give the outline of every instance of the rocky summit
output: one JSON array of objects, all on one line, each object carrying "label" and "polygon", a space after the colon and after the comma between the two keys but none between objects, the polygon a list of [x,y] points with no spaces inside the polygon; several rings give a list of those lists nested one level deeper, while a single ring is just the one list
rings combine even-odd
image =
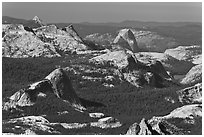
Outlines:
[{"label": "rocky summit", "polygon": [[136,52],[140,51],[139,50],[136,39],[135,38],[133,32],[129,29],[124,29],[120,30],[120,31],[118,35],[113,42],[113,43],[117,44],[122,48],[127,49],[135,53]]}]

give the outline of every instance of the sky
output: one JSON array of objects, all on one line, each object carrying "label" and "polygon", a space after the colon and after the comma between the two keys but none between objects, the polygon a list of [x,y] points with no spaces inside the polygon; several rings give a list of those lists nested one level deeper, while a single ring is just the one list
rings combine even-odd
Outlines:
[{"label": "sky", "polygon": [[200,2],[166,2],[160,3],[162,2],[131,2],[133,3],[127,2],[101,2],[103,3],[98,2],[94,3],[88,2],[83,2],[85,3],[79,2],[74,3],[68,2],[34,2],[2,2],[2,15],[7,16],[24,19],[31,19],[35,16],[37,16],[41,19],[46,23],[71,23],[90,22],[92,23],[119,22],[127,20],[148,21],[167,22],[202,22],[202,3]]}]

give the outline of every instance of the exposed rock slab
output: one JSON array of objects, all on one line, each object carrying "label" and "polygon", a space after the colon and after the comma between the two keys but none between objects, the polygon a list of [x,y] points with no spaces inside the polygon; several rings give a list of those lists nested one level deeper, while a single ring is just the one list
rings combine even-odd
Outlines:
[{"label": "exposed rock slab", "polygon": [[166,70],[169,71],[174,74],[185,74],[195,65],[192,63],[187,61],[181,60],[179,60],[165,53],[151,52],[138,52],[140,53],[135,53],[135,55],[138,61],[142,62],[146,64],[151,64],[151,62],[156,60],[160,61]]},{"label": "exposed rock slab", "polygon": [[102,113],[89,113],[89,116],[93,118],[100,118],[104,117],[104,114]]},{"label": "exposed rock slab", "polygon": [[74,89],[73,88],[70,80],[66,74],[63,69],[60,68],[55,70],[47,76],[44,80],[34,83],[30,85],[26,88],[18,91],[13,95],[10,97],[9,101],[5,103],[4,108],[5,106],[5,110],[8,107],[12,107],[16,108],[16,106],[33,106],[37,102],[44,99],[45,101],[51,97],[52,99],[54,95],[59,98],[62,100],[60,101],[67,103],[76,108],[83,110],[85,110],[85,109],[81,103],[80,100],[76,94]]},{"label": "exposed rock slab", "polygon": [[[184,128],[189,125],[192,127],[193,125],[195,129],[197,122],[199,123],[198,120],[201,120],[202,116],[202,105],[200,104],[194,104],[192,105],[186,105],[182,107],[178,108],[174,110],[169,114],[165,116],[159,117],[153,117],[150,119],[146,121],[145,119],[142,119],[140,123],[135,123],[132,125],[131,125],[126,134],[129,135],[178,135],[189,134],[192,132]],[[181,124],[182,122],[183,126],[181,126]]]},{"label": "exposed rock slab", "polygon": [[198,64],[202,63],[202,58],[200,58],[202,55],[202,51],[201,46],[197,45],[192,45],[194,46],[180,46],[176,48],[172,49],[167,49],[165,52],[165,53],[170,55],[175,58],[179,60],[183,60],[190,61],[196,64]]},{"label": "exposed rock slab", "polygon": [[34,29],[34,30],[28,27],[24,27],[23,25],[16,25],[10,24],[8,25],[3,25],[2,29],[3,27],[4,36],[2,40],[3,49],[2,56],[5,57],[21,58],[34,57],[60,57],[66,54],[71,53],[76,53],[79,51],[83,51],[87,50],[87,47],[82,40],[75,30],[72,25],[67,27],[63,30],[59,29],[54,25],[44,26]]},{"label": "exposed rock slab", "polygon": [[172,118],[177,118],[188,119],[186,118],[192,119],[196,117],[202,117],[202,104],[192,104],[190,105],[185,105],[172,111],[171,113],[163,117],[163,118],[167,119]]},{"label": "exposed rock slab", "polygon": [[23,134],[33,135],[34,134],[59,134],[59,132],[53,128],[51,126],[49,121],[41,116],[28,116],[26,117],[16,118],[8,120],[3,121],[3,133]]},{"label": "exposed rock slab", "polygon": [[57,69],[55,70],[46,77],[44,78],[47,79],[52,83],[52,85],[53,91],[58,98],[62,98],[62,99],[67,101],[74,106],[78,108],[84,109],[80,101],[73,88],[72,84],[70,80],[63,70],[64,69]]},{"label": "exposed rock slab", "polygon": [[93,57],[95,58],[90,59],[90,62],[93,62],[95,64],[101,64],[103,65],[108,64],[113,65],[119,68],[123,68],[127,66],[128,65],[128,61],[127,59],[129,55],[124,52],[126,51],[121,50],[119,51],[117,51],[109,52],[105,54],[103,54],[99,56]]},{"label": "exposed rock slab", "polygon": [[174,38],[170,37],[163,36],[158,34],[158,33],[151,31],[140,30],[140,31],[133,29],[131,29],[135,37],[138,44],[138,47],[141,49],[148,50],[146,51],[159,52],[164,52],[166,49],[176,47],[178,44]]},{"label": "exposed rock slab", "polygon": [[191,84],[195,83],[193,84],[197,83],[202,82],[202,64],[198,64],[200,65],[197,65],[191,68],[187,74],[185,76],[180,82],[182,84]]},{"label": "exposed rock slab", "polygon": [[165,84],[162,82],[167,81],[173,81],[173,78],[168,74],[163,66],[160,61],[154,60],[149,61],[151,62],[141,62],[136,59],[133,55],[123,50],[118,50],[120,51],[115,51],[104,54],[90,59],[90,63],[91,62],[97,65],[108,66],[113,66],[117,69],[119,69],[119,73],[121,74],[117,74],[122,78],[120,79],[125,80],[127,81],[133,85],[137,87],[141,87],[146,84],[149,85],[158,87],[162,87],[169,84]]},{"label": "exposed rock slab", "polygon": [[135,53],[139,51],[139,50],[136,39],[135,38],[133,32],[129,29],[123,29],[119,31],[118,35],[113,42],[113,43],[118,44],[119,44],[120,47],[124,49],[127,49]]},{"label": "exposed rock slab", "polygon": [[35,35],[31,32],[24,30],[24,27],[21,25],[17,26],[9,25],[11,26],[7,25],[4,27],[6,33],[2,40],[2,56],[5,57],[23,58],[30,57],[42,57],[40,56],[47,57],[58,57],[61,55],[59,54],[58,54],[55,48],[52,44],[43,42]]}]

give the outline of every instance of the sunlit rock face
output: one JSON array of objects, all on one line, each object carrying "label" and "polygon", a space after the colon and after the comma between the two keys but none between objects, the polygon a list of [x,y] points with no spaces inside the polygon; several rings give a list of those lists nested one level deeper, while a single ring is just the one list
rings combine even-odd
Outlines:
[{"label": "sunlit rock face", "polygon": [[131,51],[135,53],[139,51],[139,50],[136,39],[135,38],[133,32],[129,29],[124,29],[120,30],[120,31],[118,35],[113,42],[114,44],[118,44],[121,48],[130,50]]},{"label": "sunlit rock face", "polygon": [[66,28],[62,30],[58,29],[55,25],[44,26],[34,29],[28,28],[30,27],[25,27],[22,25],[15,25],[12,24],[8,25],[3,25],[2,30],[3,28],[4,35],[2,41],[2,56],[5,57],[21,58],[34,57],[60,57],[66,54],[70,54],[75,53],[77,54],[78,51],[83,51],[87,50],[87,46],[83,43],[83,41],[79,36],[75,30],[72,25],[67,27]]},{"label": "sunlit rock face", "polygon": [[20,90],[10,97],[8,102],[5,103],[4,108],[6,109],[11,108],[15,108],[19,106],[23,107],[24,106],[32,106],[44,100],[44,102],[49,102],[50,98],[54,98],[56,97],[60,99],[52,99],[54,100],[52,101],[61,99],[61,103],[63,104],[63,103],[74,107],[75,108],[82,110],[85,110],[85,106],[84,108],[80,101],[80,100],[75,92],[75,91],[72,86],[71,82],[67,75],[65,73],[63,69],[56,69],[46,77],[45,78],[44,80],[28,85],[28,87]]},{"label": "sunlit rock face", "polygon": [[83,42],[83,41],[75,30],[73,26],[71,25],[62,29],[58,29],[55,25],[48,25],[50,26],[46,26],[39,28],[36,29],[36,34],[42,41],[46,42],[50,42],[57,48],[58,52],[62,54],[62,55],[71,52],[71,53],[76,52],[77,54],[77,52],[82,50],[82,51],[87,49],[87,47]]},{"label": "sunlit rock face", "polygon": [[164,84],[165,82],[169,82],[173,81],[173,79],[166,71],[161,62],[156,60],[152,60],[148,62],[142,62],[138,61],[138,58],[135,58],[135,56],[123,50],[119,50],[119,51],[108,52],[108,53],[97,56],[89,60],[90,62],[95,64],[97,65],[108,66],[106,65],[112,66],[118,69],[120,74],[121,79],[127,81],[133,85],[137,87],[142,87],[145,85],[149,85],[159,87],[167,86],[169,84]]},{"label": "sunlit rock face", "polygon": [[141,50],[142,49],[146,51],[155,52],[163,52],[167,49],[169,48],[173,48],[177,46],[178,44],[174,38],[164,36],[160,35],[157,33],[152,31],[140,30],[139,31],[134,29],[131,29],[133,33],[138,44],[138,46]]},{"label": "sunlit rock face", "polygon": [[197,83],[202,82],[202,64],[198,65],[197,65],[191,68],[190,70],[180,82],[182,84],[191,84],[195,83],[193,84]]},{"label": "sunlit rock face", "polygon": [[54,94],[59,98],[63,98],[62,99],[67,101],[72,105],[76,107],[81,109],[85,109],[81,103],[76,93],[75,92],[75,91],[70,80],[66,74],[63,69],[57,69],[55,70],[46,77],[44,78],[47,79],[51,82]]},{"label": "sunlit rock face", "polygon": [[[192,105],[186,105],[182,107],[178,108],[174,110],[169,114],[165,116],[155,117],[155,116],[148,120],[142,119],[140,123],[135,123],[132,125],[131,125],[126,134],[129,135],[176,135],[193,134],[193,128],[195,128],[200,125],[202,117],[202,105],[198,104],[194,104]],[[187,129],[186,130],[186,126],[188,126],[191,128]],[[192,131],[188,129],[192,128]]]},{"label": "sunlit rock face", "polygon": [[165,53],[151,52],[138,52],[140,53],[135,53],[135,55],[137,59],[138,60],[144,63],[150,63],[152,61],[157,60],[161,62],[165,69],[166,70],[172,73],[173,74],[178,74],[183,75],[187,73],[194,65],[194,64],[188,61],[183,60],[179,60]]},{"label": "sunlit rock face", "polygon": [[23,58],[28,57],[42,57],[40,56],[49,57],[58,57],[60,56],[57,52],[55,48],[52,44],[43,42],[32,32],[26,31],[22,25],[14,25],[10,24],[12,25],[3,25],[5,29],[5,34],[2,40],[2,56],[5,57]]},{"label": "sunlit rock face", "polygon": [[168,54],[173,57],[179,60],[184,60],[189,61],[195,64],[201,64],[202,62],[202,50],[201,46],[197,45],[192,45],[194,46],[180,46],[176,48],[170,49],[168,49],[164,52],[167,54]]},{"label": "sunlit rock face", "polygon": [[[140,49],[140,51],[157,52],[163,53],[166,49],[173,48],[177,47],[179,45],[174,38],[170,37],[162,36],[155,32],[146,30],[139,30],[131,28],[124,28],[126,29],[121,29],[117,31],[119,32],[115,39],[115,34],[105,33],[106,34],[101,34],[97,33],[91,34],[86,36],[85,39],[88,40],[92,41],[98,44],[102,45],[107,48],[112,49],[116,49],[121,48],[120,46],[127,48],[130,46],[128,45],[133,45],[136,47],[134,52],[135,52],[139,51],[136,49]],[[135,39],[137,44],[134,45],[133,42]],[[115,46],[115,42],[117,43]]]}]

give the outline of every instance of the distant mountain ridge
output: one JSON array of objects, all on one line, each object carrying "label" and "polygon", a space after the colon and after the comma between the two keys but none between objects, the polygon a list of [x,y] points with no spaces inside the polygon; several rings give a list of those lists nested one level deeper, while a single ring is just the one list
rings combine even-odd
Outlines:
[{"label": "distant mountain ridge", "polygon": [[202,23],[198,22],[164,22],[148,21],[144,21],[128,20],[124,20],[126,21],[119,22],[115,22],[99,23],[95,23],[83,22],[80,24],[93,25],[101,25],[110,26],[125,27],[134,27],[145,28],[149,27],[149,28],[161,26],[172,26],[177,27],[185,25],[202,25]]},{"label": "distant mountain ridge", "polygon": [[[91,23],[87,22],[77,23],[72,23],[78,33],[82,38],[84,38],[88,35],[96,33],[103,34],[109,33],[115,37],[120,29],[127,28],[133,28],[137,30],[157,32],[160,36],[170,37],[174,38],[179,45],[201,45],[202,43],[202,23],[198,22],[153,22],[133,21],[128,20],[121,22],[117,23],[113,22],[101,23]],[[3,16],[2,19],[2,24],[23,24],[24,26],[28,26],[32,28],[36,28],[42,26],[38,23],[36,23],[33,19],[29,20],[13,18],[14,17]],[[47,25],[52,25],[50,24],[57,26],[57,28],[63,28],[70,25],[71,23],[47,23]]]}]

